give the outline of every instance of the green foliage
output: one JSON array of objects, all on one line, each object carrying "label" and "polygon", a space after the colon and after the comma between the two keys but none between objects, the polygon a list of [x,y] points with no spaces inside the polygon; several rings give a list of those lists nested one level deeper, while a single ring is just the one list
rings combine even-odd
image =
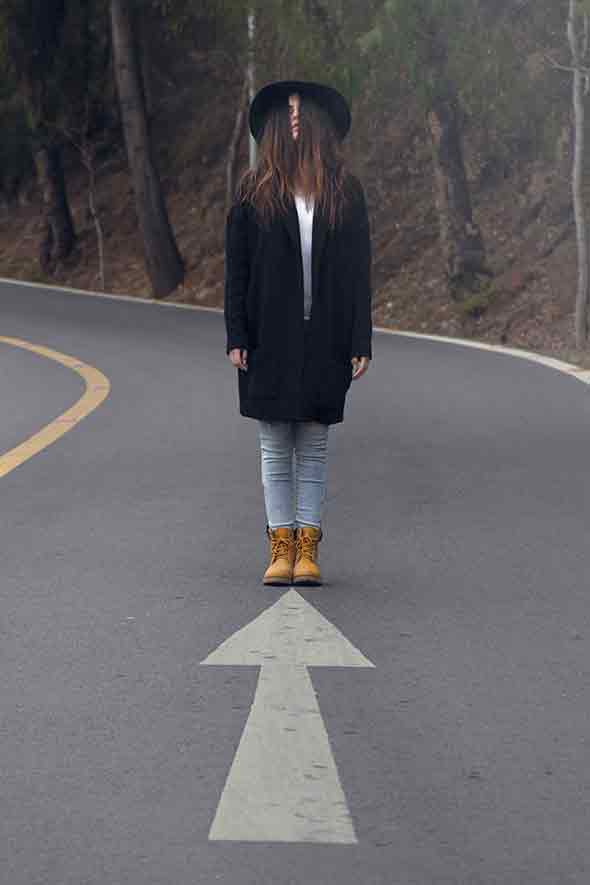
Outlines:
[{"label": "green foliage", "polygon": [[368,0],[363,5],[354,0],[316,0],[271,0],[265,3],[259,2],[258,21],[262,31],[267,34],[278,51],[268,56],[268,61],[260,71],[259,82],[282,77],[289,77],[318,80],[329,83],[339,89],[352,101],[360,94],[370,72],[369,60],[363,55],[358,39],[368,28],[372,19],[374,3]]},{"label": "green foliage", "polygon": [[493,298],[493,291],[488,288],[487,290],[475,293],[456,304],[457,313],[474,318],[478,318],[489,308]]},{"label": "green foliage", "polygon": [[58,60],[55,70],[53,118],[64,128],[77,128],[82,125],[88,106],[89,112],[88,126],[91,130],[96,116],[101,117],[111,94],[110,61],[111,57],[110,36],[108,25],[108,0],[85,0],[74,3],[70,0]]},{"label": "green foliage", "polygon": [[431,105],[440,89],[445,89],[444,77],[440,74],[447,74],[450,60],[456,52],[462,52],[464,46],[473,40],[476,15],[475,4],[466,4],[461,0],[385,0],[376,14],[371,27],[357,39],[362,54],[373,56],[373,61],[386,71],[395,76],[401,75],[408,89],[414,93],[425,109]]},{"label": "green foliage", "polygon": [[110,50],[108,19],[109,0],[35,0],[25,5],[19,0],[0,0],[0,61],[4,74],[0,91],[0,160],[2,167],[2,184],[10,189],[10,183],[20,179],[25,171],[32,168],[32,156],[38,145],[50,140],[62,140],[64,131],[78,133],[87,117],[90,131],[95,120],[100,117],[110,94],[108,87]]},{"label": "green foliage", "polygon": [[66,0],[31,0],[23,5],[22,0],[0,0],[0,24],[1,53],[9,70],[13,71],[18,81],[29,80],[40,80],[51,71],[60,42],[65,15]]},{"label": "green foliage", "polygon": [[212,13],[212,3],[203,2],[197,6],[192,0],[144,0],[152,13],[156,13],[165,24],[161,33],[164,40],[171,41],[182,36],[196,19],[197,16],[205,16]]},{"label": "green foliage", "polygon": [[41,268],[37,259],[26,256],[13,257],[0,255],[0,275],[12,279],[43,284],[51,284],[55,282],[53,278],[44,272]]},{"label": "green foliage", "polygon": [[[459,97],[466,127],[473,124],[482,135],[481,147],[500,165],[506,165],[518,154],[550,158],[563,116],[564,97],[563,84],[548,67],[534,83],[528,76],[522,54],[522,40],[519,46],[514,41],[513,9],[509,4],[503,13],[483,0],[472,0],[468,4],[461,0],[386,0],[376,12],[370,27],[356,38],[362,55],[371,59],[371,67],[377,71],[376,88],[381,94],[391,93],[393,84],[399,80],[426,112],[440,91],[444,92],[448,83],[452,83]],[[559,9],[547,2],[535,2],[526,17],[533,44],[550,43],[560,28],[565,32],[566,6]],[[590,7],[590,0],[583,0]]]},{"label": "green foliage", "polygon": [[[528,77],[520,45],[513,40],[514,4],[489,0],[296,0],[134,0],[154,25],[158,38],[182,50],[195,45],[227,57],[229,75],[244,69],[248,53],[247,13],[256,12],[256,84],[283,77],[318,79],[335,85],[352,101],[362,93],[378,103],[395,105],[399,96],[410,96],[426,110],[448,81],[455,85],[460,99],[464,127],[476,129],[486,156],[506,162],[519,155],[550,157],[570,99],[568,75],[547,68],[533,83]],[[51,130],[77,126],[88,102],[93,119],[117,112],[110,67],[109,0],[0,0],[0,162],[16,173],[19,153],[32,135],[43,121]],[[568,3],[534,0],[527,6],[526,21],[519,19],[520,32],[529,31],[532,45],[549,45],[560,32],[566,59],[565,27]],[[32,97],[23,90],[24,74],[38,83]],[[590,0],[578,0],[578,14],[590,11]],[[34,23],[29,15],[32,7],[44,14]],[[14,118],[15,97],[19,97],[23,110]]]},{"label": "green foliage", "polygon": [[18,185],[32,172],[32,161],[30,153],[30,131],[21,108],[12,106],[4,102],[0,102],[0,190],[10,194],[17,189]]},{"label": "green foliage", "polygon": [[[487,153],[505,164],[524,156],[549,160],[553,158],[556,139],[563,121],[564,108],[569,105],[569,85],[564,75],[557,76],[548,64],[532,79],[527,73],[526,58],[522,52],[522,42],[515,43],[513,23],[509,18],[495,23],[494,27],[474,33],[470,40],[465,40],[461,52],[457,47],[451,58],[449,69],[451,76],[458,85],[463,109],[466,116],[466,127],[472,125],[486,137],[483,146]],[[543,39],[548,42],[563,23],[560,19],[561,13],[547,16],[547,9],[534,8],[538,19],[530,18],[527,24],[534,45],[543,45]]]}]

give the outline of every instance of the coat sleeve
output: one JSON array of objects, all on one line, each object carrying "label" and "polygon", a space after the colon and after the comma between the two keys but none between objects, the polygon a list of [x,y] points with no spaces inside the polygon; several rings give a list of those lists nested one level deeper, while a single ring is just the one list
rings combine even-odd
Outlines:
[{"label": "coat sleeve", "polygon": [[372,280],[371,276],[372,252],[370,233],[370,225],[364,192],[361,184],[357,181],[357,206],[355,214],[355,224],[351,232],[353,245],[351,254],[355,256],[352,278],[353,292],[353,323],[352,356],[366,356],[372,359]]},{"label": "coat sleeve", "polygon": [[247,231],[247,213],[244,205],[234,204],[229,211],[226,222],[225,241],[225,258],[224,313],[226,329],[226,355],[234,348],[248,349],[248,337],[246,303],[250,271]]}]

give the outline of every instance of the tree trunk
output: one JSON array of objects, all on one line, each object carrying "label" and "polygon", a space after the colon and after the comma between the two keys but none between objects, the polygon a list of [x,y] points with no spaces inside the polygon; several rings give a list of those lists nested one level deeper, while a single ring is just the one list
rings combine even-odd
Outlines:
[{"label": "tree trunk", "polygon": [[231,207],[234,197],[238,148],[243,131],[247,115],[248,105],[248,78],[246,77],[240,94],[240,98],[236,116],[234,128],[230,142],[226,165],[226,215]]},{"label": "tree trunk", "polygon": [[473,291],[476,274],[494,275],[485,265],[485,249],[479,228],[473,220],[469,191],[463,158],[456,92],[452,83],[448,83],[433,101],[427,117],[432,149],[435,189],[435,202],[439,220],[441,244],[444,256],[449,294],[456,299],[461,297],[461,292]]},{"label": "tree trunk", "polygon": [[67,195],[61,152],[63,148],[49,127],[55,123],[49,86],[56,59],[62,47],[61,41],[64,15],[63,4],[56,0],[50,3],[29,3],[27,10],[16,16],[16,10],[12,7],[8,20],[8,53],[16,73],[17,88],[33,142],[32,150],[38,188],[41,196],[42,238],[39,244],[39,261],[43,272],[51,274],[56,270],[58,262],[70,255],[76,239],[76,235]]},{"label": "tree trunk", "polygon": [[155,298],[162,298],[174,290],[184,278],[184,264],[176,245],[164,201],[159,178],[153,162],[150,136],[146,115],[144,94],[137,49],[133,40],[132,11],[129,7],[129,0],[111,0],[111,18],[114,64],[124,133],[135,198],[136,211],[143,242],[146,266],[152,287],[152,293]]},{"label": "tree trunk", "polygon": [[137,27],[135,43],[137,55],[140,67],[140,80],[143,92],[145,105],[145,111],[148,128],[150,128],[154,110],[153,84],[151,59],[152,53],[152,49],[149,41],[150,37],[150,32],[145,17],[142,15],[137,17]]},{"label": "tree trunk", "polygon": [[44,235],[39,247],[39,257],[40,265],[44,272],[50,273],[54,271],[58,262],[68,256],[72,250],[75,240],[74,226],[67,198],[60,149],[58,145],[46,142],[39,147],[34,157],[38,183],[42,199],[42,211],[44,223]]},{"label": "tree trunk", "polygon": [[581,48],[576,28],[576,9],[575,0],[569,0],[569,11],[567,25],[567,35],[573,62],[572,102],[573,106],[575,138],[574,147],[574,160],[571,185],[575,219],[578,265],[578,276],[575,309],[575,335],[576,347],[581,349],[586,346],[588,338],[588,247],[583,192],[584,140],[584,127],[585,113],[582,92],[582,75],[580,68],[588,47],[588,15],[583,12],[584,36]]}]

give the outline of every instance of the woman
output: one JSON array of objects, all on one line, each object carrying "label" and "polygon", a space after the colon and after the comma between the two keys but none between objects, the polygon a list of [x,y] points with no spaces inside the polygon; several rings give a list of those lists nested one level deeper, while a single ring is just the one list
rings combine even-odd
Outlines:
[{"label": "woman", "polygon": [[257,166],[242,175],[226,224],[225,318],[227,337],[226,354],[238,370],[239,414],[258,420],[262,476],[271,560],[263,576],[263,584],[316,586],[322,583],[318,562],[318,544],[322,537],[322,514],[326,491],[328,425],[342,422],[346,395],[351,382],[366,373],[371,357],[371,251],[369,221],[363,189],[358,179],[345,169],[342,142],[350,127],[350,112],[344,96],[331,87],[306,81],[282,81],[265,85],[251,102],[249,127],[259,146]]}]

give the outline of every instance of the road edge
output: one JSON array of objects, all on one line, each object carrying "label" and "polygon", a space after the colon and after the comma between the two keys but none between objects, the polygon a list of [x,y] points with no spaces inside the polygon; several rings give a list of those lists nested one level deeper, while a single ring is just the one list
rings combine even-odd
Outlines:
[{"label": "road edge", "polygon": [[[590,384],[590,370],[584,368],[568,362],[519,348],[511,348],[500,345],[460,338],[405,331],[374,325],[373,330],[380,333],[435,341],[480,349],[514,356],[542,364],[562,372],[586,384]],[[121,300],[148,304],[153,306],[203,311],[223,314],[223,308],[197,305],[132,296],[106,293],[48,284],[36,283],[0,277],[0,282],[37,288],[51,289],[76,294],[114,300]]]}]

